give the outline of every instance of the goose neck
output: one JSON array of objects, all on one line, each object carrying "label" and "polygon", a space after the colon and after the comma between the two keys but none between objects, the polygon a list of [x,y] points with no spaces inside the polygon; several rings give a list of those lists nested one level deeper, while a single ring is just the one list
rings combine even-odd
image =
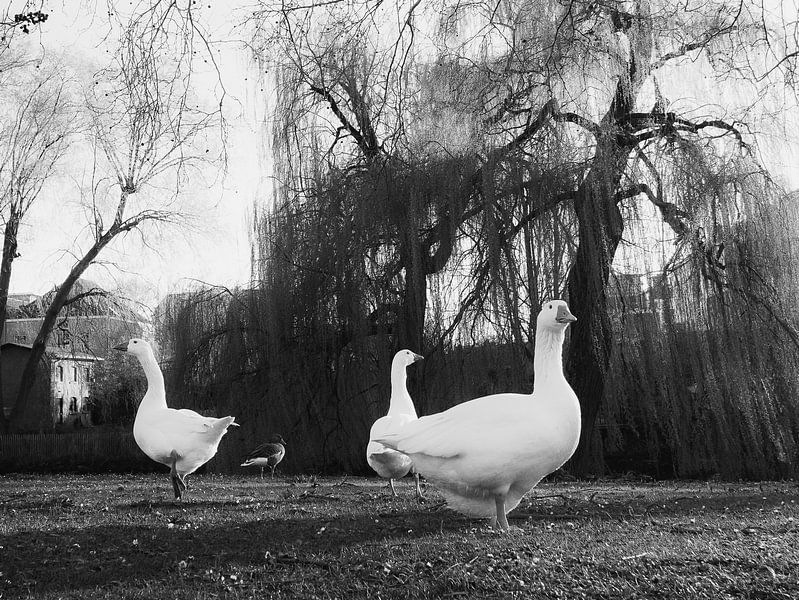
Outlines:
[{"label": "goose neck", "polygon": [[162,405],[166,407],[164,378],[161,370],[155,358],[152,354],[146,354],[138,357],[144,371],[148,386],[147,393],[143,401],[152,404]]},{"label": "goose neck", "polygon": [[534,370],[535,384],[538,385],[546,381],[551,381],[557,379],[565,379],[563,372],[562,355],[562,348],[565,335],[565,330],[542,329],[537,332],[535,345],[534,364]]},{"label": "goose neck", "polygon": [[391,375],[391,391],[389,413],[410,412],[415,412],[407,387],[407,373],[404,365],[393,365]]}]

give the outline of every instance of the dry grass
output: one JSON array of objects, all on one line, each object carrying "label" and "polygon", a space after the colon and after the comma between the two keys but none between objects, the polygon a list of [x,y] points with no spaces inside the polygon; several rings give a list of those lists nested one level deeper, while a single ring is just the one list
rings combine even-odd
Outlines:
[{"label": "dry grass", "polygon": [[420,598],[799,598],[799,489],[795,483],[733,484],[708,483],[574,482],[541,485],[510,517],[522,531],[503,536],[435,505],[437,496],[431,488],[427,504],[416,504],[410,482],[399,483],[401,497],[393,500],[382,480],[357,478],[283,478],[262,481],[252,477],[192,477],[189,500],[182,505],[170,501],[167,475],[51,476],[0,476],[0,598]]}]

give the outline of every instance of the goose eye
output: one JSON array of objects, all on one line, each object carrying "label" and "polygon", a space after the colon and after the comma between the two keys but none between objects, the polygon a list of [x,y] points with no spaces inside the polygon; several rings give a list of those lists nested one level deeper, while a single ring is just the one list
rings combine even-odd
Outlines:
[{"label": "goose eye", "polygon": [[548,309],[552,310],[550,309],[552,309],[552,304],[549,304]]}]

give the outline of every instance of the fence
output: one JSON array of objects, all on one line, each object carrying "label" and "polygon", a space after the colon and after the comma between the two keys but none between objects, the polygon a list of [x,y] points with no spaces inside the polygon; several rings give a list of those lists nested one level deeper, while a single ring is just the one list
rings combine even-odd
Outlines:
[{"label": "fence", "polygon": [[151,471],[158,466],[143,454],[134,441],[132,433],[128,431],[103,430],[58,434],[22,434],[0,435],[0,473],[27,471],[79,471],[92,472],[115,471]]}]

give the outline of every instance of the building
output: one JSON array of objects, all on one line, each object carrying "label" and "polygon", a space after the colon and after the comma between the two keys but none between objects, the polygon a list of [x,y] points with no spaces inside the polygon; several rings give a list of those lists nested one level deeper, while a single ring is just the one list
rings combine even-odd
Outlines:
[{"label": "building", "polygon": [[[94,367],[106,358],[114,346],[142,334],[145,319],[125,306],[90,282],[80,281],[75,285],[74,293],[86,295],[90,300],[71,303],[66,315],[60,317],[49,339],[28,404],[18,414],[11,426],[14,431],[49,431],[91,425],[88,402]],[[2,389],[2,409],[7,418],[11,415],[18,395],[21,376],[30,355],[32,346],[41,326],[48,299],[47,295],[41,298],[35,297],[10,313],[11,318],[7,319],[0,342],[0,373]]]},{"label": "building", "polygon": [[[102,359],[95,356],[73,353],[49,348],[42,359],[33,392],[28,403],[13,422],[14,431],[51,431],[59,429],[91,426],[88,401],[94,365]],[[31,351],[31,345],[4,343],[0,348],[0,376],[2,380],[3,408],[6,418],[10,418],[19,389],[20,380]]]},{"label": "building", "polygon": [[[104,358],[114,346],[132,337],[142,336],[142,320],[129,316],[108,315],[97,315],[70,316],[61,318],[54,329],[48,346],[61,351],[88,355],[98,358]],[[36,338],[42,322],[42,317],[27,317],[7,319],[0,343],[13,343],[23,345],[31,345]]]}]

